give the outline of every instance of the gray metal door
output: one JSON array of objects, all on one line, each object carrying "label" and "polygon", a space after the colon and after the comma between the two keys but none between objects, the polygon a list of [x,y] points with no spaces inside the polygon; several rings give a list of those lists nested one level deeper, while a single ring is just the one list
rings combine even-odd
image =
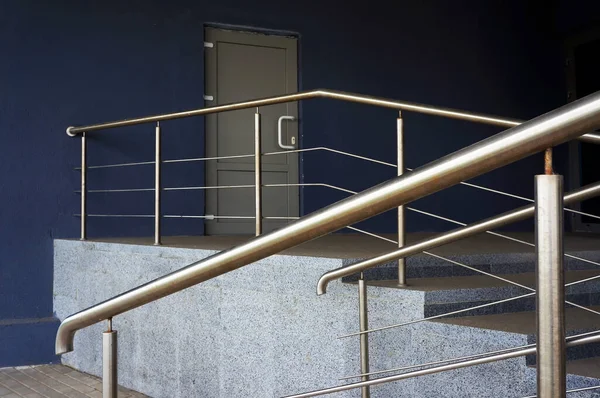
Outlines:
[{"label": "gray metal door", "polygon": [[[297,92],[297,42],[296,38],[209,28],[205,30],[205,100],[207,107],[258,98]],[[213,235],[227,234],[232,235],[254,234],[254,213],[255,201],[253,188],[226,188],[206,190],[206,214],[229,218],[218,218],[206,221],[206,234]],[[210,157],[254,154],[254,109],[246,109],[206,116],[206,156]],[[261,109],[262,153],[285,151],[278,143],[278,121],[281,116],[293,116],[296,120],[282,120],[282,144],[298,146],[298,108],[296,103],[269,105]],[[206,161],[206,186],[254,185],[254,158],[249,157]],[[285,187],[263,187],[263,217],[297,217],[299,213],[299,191],[297,186]],[[262,157],[262,172],[263,184],[298,184],[298,156],[296,152]],[[263,231],[275,230],[290,221],[264,219]]]}]

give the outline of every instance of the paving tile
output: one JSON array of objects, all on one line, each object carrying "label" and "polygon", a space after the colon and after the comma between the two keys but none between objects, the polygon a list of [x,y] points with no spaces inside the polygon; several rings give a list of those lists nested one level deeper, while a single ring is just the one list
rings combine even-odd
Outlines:
[{"label": "paving tile", "polygon": [[[77,371],[72,368],[62,365],[39,365],[37,366],[25,366],[9,368],[0,368],[0,398],[102,398],[102,382],[100,378]],[[119,385],[118,392],[118,398],[146,398],[145,395],[123,387]]]},{"label": "paving tile", "polygon": [[44,397],[51,398],[64,398],[65,396],[64,394],[53,389],[49,387],[45,386],[42,385],[34,388],[36,393],[40,394]]},{"label": "paving tile", "polygon": [[12,391],[17,394],[20,395],[24,396],[24,395],[35,392],[29,387],[25,385],[23,385],[18,387],[12,388]]},{"label": "paving tile", "polygon": [[[53,377],[43,373],[34,369],[30,369],[27,374],[44,384],[57,389],[58,391],[59,387],[65,394],[78,395],[71,391],[72,390],[81,393],[86,393],[94,390],[93,388],[88,386],[69,376],[65,374],[61,374],[57,373],[58,377]],[[65,386],[70,387],[70,388],[65,389]]]},{"label": "paving tile", "polygon": [[13,387],[17,387],[23,385],[14,379],[8,379],[2,381],[3,386],[12,389]]},{"label": "paving tile", "polygon": [[75,379],[86,385],[90,386],[98,381],[98,380],[87,375],[86,375],[79,372],[73,371],[69,373],[66,373],[66,375]]}]

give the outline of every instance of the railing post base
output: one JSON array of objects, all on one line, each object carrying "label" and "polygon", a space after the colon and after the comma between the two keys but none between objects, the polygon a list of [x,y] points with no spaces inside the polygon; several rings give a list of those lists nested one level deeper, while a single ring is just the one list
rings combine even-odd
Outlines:
[{"label": "railing post base", "polygon": [[103,398],[117,398],[118,377],[117,366],[117,331],[112,330],[109,325],[109,330],[103,333],[103,381],[103,388],[102,393]]}]

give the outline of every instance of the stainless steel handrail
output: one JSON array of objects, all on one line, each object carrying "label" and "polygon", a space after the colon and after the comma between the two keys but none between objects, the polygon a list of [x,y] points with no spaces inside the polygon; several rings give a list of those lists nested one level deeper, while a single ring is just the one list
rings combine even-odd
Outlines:
[{"label": "stainless steel handrail", "polygon": [[[290,94],[221,105],[205,108],[143,117],[76,127],[67,127],[67,135],[73,136],[98,130],[129,126],[133,125],[177,119],[223,112],[244,109],[317,98],[326,98],[377,106],[462,120],[506,127],[514,127],[524,122],[521,120],[497,117],[492,115],[481,114],[449,108],[437,107],[422,104],[340,91],[324,89],[318,89]],[[579,139],[586,142],[600,144],[600,135],[587,133],[580,136]]]},{"label": "stainless steel handrail", "polygon": [[[407,257],[478,234],[493,229],[533,217],[535,210],[535,205],[531,204],[502,214],[437,235],[403,247],[397,250],[374,257],[354,264],[329,271],[322,275],[317,284],[317,295],[326,294],[327,286],[331,281],[355,274],[376,266]],[[564,200],[565,205],[585,200],[600,195],[600,183],[593,183],[565,195]]]},{"label": "stainless steel handrail", "polygon": [[[499,353],[493,353],[472,359],[463,360],[449,364],[435,366],[428,368],[385,377],[347,384],[299,394],[289,395],[283,398],[305,398],[329,394],[354,389],[397,381],[425,375],[433,374],[456,369],[484,364],[523,356],[537,353],[536,346],[532,344],[514,351]],[[567,338],[566,347],[571,347],[600,342],[600,334],[589,336],[579,337],[572,339]]]},{"label": "stainless steel handrail", "polygon": [[257,237],[241,245],[193,263],[188,266],[77,313],[66,318],[59,327],[56,339],[56,353],[61,354],[72,350],[74,334],[78,330],[236,269],[300,244],[454,185],[576,137],[587,131],[600,127],[600,91],[465,148],[413,171],[385,182],[320,210],[276,231]]}]

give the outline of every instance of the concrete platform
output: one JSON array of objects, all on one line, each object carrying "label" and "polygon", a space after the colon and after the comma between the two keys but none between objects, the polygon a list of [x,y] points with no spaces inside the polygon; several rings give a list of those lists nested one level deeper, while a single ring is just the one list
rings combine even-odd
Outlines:
[{"label": "concrete platform", "polygon": [[[0,368],[0,398],[102,398],[102,382],[99,378],[62,365],[41,365],[37,366],[31,366]],[[143,398],[147,396],[138,392],[119,386],[118,398]]]},{"label": "concrete platform", "polygon": [[[364,236],[340,234],[317,240],[227,274],[117,317],[113,322],[119,333],[121,380],[125,385],[157,398],[202,397],[226,398],[256,396],[273,398],[340,384],[339,378],[359,373],[358,338],[335,338],[358,330],[356,285],[334,282],[326,295],[316,297],[315,283],[322,273],[362,257],[391,249],[394,245]],[[165,247],[152,246],[149,239],[116,240],[112,242],[55,240],[55,312],[59,319],[79,310],[243,241],[246,237],[184,237],[165,239]],[[503,349],[528,344],[528,335],[517,330],[497,330],[475,325],[423,322],[370,335],[371,370],[375,371]],[[372,398],[404,397],[496,397],[519,398],[535,392],[535,369],[530,369],[525,357],[377,386],[372,389]],[[457,279],[465,288],[455,289],[441,282],[429,289],[396,289],[369,286],[369,325],[374,328],[420,319],[425,316],[427,300],[477,299],[481,293],[507,287],[493,285],[478,289],[467,280]],[[503,252],[502,240],[490,236],[466,245],[442,248],[448,256],[472,256],[467,259],[498,270],[530,271],[531,248],[514,245],[524,251]],[[96,325],[77,333],[75,341],[75,351],[62,357],[64,363],[93,374],[100,373],[100,337],[103,325]],[[597,257],[596,240],[575,236],[569,238],[568,248]],[[424,257],[413,261],[411,268],[454,274],[439,263]],[[598,384],[598,379],[577,375],[569,375],[568,388],[586,387]],[[361,392],[356,390],[337,394],[341,397],[359,397]],[[593,274],[576,268],[572,278]],[[515,275],[516,280],[531,283],[530,275]],[[576,397],[592,397],[595,391],[572,394]],[[479,253],[472,255],[472,245],[478,247]],[[447,283],[457,278],[439,277]]]},{"label": "concrete platform", "polygon": [[[288,255],[349,259],[365,258],[395,249],[396,245],[380,239],[362,234],[350,233],[339,233],[328,235],[303,244],[282,253]],[[533,248],[511,241],[487,234],[481,234],[434,249],[435,254],[444,255],[516,253],[533,253]],[[164,247],[189,248],[211,250],[224,250],[240,244],[252,238],[248,236],[167,236],[162,239]],[[587,251],[600,250],[600,234],[565,234],[565,251]],[[153,237],[141,237],[137,238],[94,238],[89,241],[145,245],[153,245]],[[533,233],[519,232],[506,232],[509,236],[530,242],[535,242]],[[409,233],[407,237],[407,243],[415,242],[437,234],[431,233]],[[397,239],[394,234],[380,234],[388,239]]]}]

